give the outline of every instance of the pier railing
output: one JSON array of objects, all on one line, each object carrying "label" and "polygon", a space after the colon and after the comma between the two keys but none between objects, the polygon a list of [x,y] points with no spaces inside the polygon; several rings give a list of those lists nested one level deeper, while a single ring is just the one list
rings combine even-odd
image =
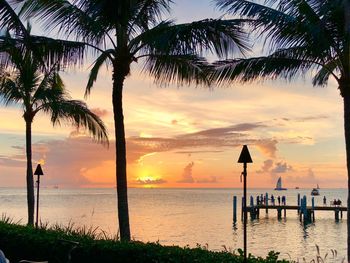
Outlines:
[{"label": "pier railing", "polygon": [[[277,204],[273,200],[269,204],[269,196],[267,192],[262,198],[261,202],[254,204],[254,197],[250,195],[250,205],[246,208],[252,220],[259,219],[260,214],[261,210],[265,210],[265,213],[268,214],[270,210],[277,210],[277,219],[282,219],[282,212],[285,219],[287,215],[287,210],[292,210],[296,211],[298,215],[301,222],[308,223],[315,222],[315,211],[329,211],[334,212],[334,218],[336,222],[343,218],[343,212],[347,211],[347,207],[339,205],[333,205],[335,204],[329,206],[325,205],[321,206],[316,206],[314,197],[312,197],[310,206],[307,205],[307,198],[305,195],[301,198],[299,193],[297,199],[297,205],[287,205],[285,199],[283,200],[284,202]],[[237,196],[233,196],[233,219],[234,223],[237,222]],[[241,219],[243,220],[244,209],[242,205],[241,210]],[[242,204],[245,202],[242,196]],[[258,200],[260,198],[255,198]]]}]

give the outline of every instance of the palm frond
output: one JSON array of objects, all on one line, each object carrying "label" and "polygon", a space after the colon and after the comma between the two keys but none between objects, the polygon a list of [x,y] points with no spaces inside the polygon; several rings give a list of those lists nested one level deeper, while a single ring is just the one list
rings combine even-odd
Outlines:
[{"label": "palm frond", "polygon": [[103,122],[98,116],[88,109],[87,105],[83,102],[78,100],[62,100],[58,101],[53,101],[46,103],[41,106],[41,110],[51,115],[51,120],[54,125],[60,125],[62,121],[66,121],[73,124],[77,127],[81,127],[86,128],[93,138],[102,143],[108,144],[108,135],[107,130]]},{"label": "palm frond", "polygon": [[336,43],[334,36],[334,30],[327,20],[325,15],[321,10],[327,10],[322,8],[325,1],[315,0],[306,1],[304,0],[272,0],[266,1],[264,5],[252,1],[244,0],[216,0],[217,5],[222,9],[234,14],[243,16],[254,20],[251,24],[255,30],[266,36],[266,42],[271,44],[271,50],[296,46],[310,46],[310,49],[318,50],[324,53],[331,46],[335,47]]},{"label": "palm frond", "polygon": [[136,25],[141,31],[145,31],[149,29],[150,26],[155,26],[160,22],[161,16],[164,12],[170,12],[170,4],[174,1],[170,0],[139,0],[141,1],[136,1],[134,15],[131,19],[132,23],[129,30],[131,33]]},{"label": "palm frond", "polygon": [[333,73],[338,71],[339,72],[341,68],[341,64],[339,60],[340,59],[334,59],[326,64],[325,66],[321,68],[313,78],[312,82],[314,86],[326,86],[328,83],[329,77],[333,75],[334,77]]},{"label": "palm frond", "polygon": [[22,35],[22,36],[27,34],[27,31],[25,27],[20,19],[18,15],[9,3],[9,1],[5,0],[0,0],[0,29],[4,29],[8,30],[13,31],[18,35]]},{"label": "palm frond", "polygon": [[47,37],[31,35],[27,38],[22,40],[24,45],[28,47],[38,59],[42,59],[43,63],[49,66],[59,63],[58,64],[64,67],[70,65],[74,65],[78,63],[82,63],[83,58],[86,52],[87,47],[85,43],[81,42],[65,40],[55,39]]},{"label": "palm frond", "polygon": [[33,96],[33,99],[32,104],[36,106],[36,108],[40,107],[40,105],[47,103],[51,101],[58,101],[66,99],[70,98],[69,97],[64,88],[64,84],[58,72],[58,67],[52,66],[50,70],[44,74],[44,75]]},{"label": "palm frond", "polygon": [[108,63],[108,60],[110,56],[114,54],[115,50],[114,49],[110,49],[105,51],[96,59],[90,72],[88,81],[85,92],[85,96],[88,96],[90,93],[92,87],[97,78],[99,71],[101,67],[104,63]]},{"label": "palm frond", "polygon": [[307,71],[316,66],[312,61],[306,61],[294,58],[270,55],[272,56],[260,57],[256,57],[244,59],[237,59],[215,62],[215,69],[212,75],[212,79],[222,84],[226,82],[231,82],[235,81],[242,82],[250,82],[256,80],[283,78],[289,80],[299,74],[306,74]]},{"label": "palm frond", "polygon": [[29,52],[35,57],[35,61],[39,62],[43,68],[48,67],[57,63],[63,67],[70,65],[74,65],[82,61],[86,51],[86,44],[82,42],[55,39],[41,36],[29,35],[25,37],[18,37],[7,34],[0,37],[0,51],[3,55],[0,58],[1,63],[5,65],[9,62],[7,53],[16,52],[22,56]]},{"label": "palm frond", "polygon": [[131,51],[141,49],[142,54],[151,54],[160,53],[164,54],[177,52],[179,54],[197,53],[201,54],[207,51],[217,54],[219,57],[223,57],[235,52],[240,53],[245,53],[248,49],[247,35],[242,26],[245,21],[238,19],[229,20],[213,19],[204,20],[183,24],[174,24],[170,21],[165,21],[153,28],[139,35],[131,44]]},{"label": "palm frond", "polygon": [[[58,29],[58,31],[64,33],[67,37],[73,35],[77,38],[87,42],[100,43],[104,42],[104,37],[106,33],[105,28],[103,28],[103,24],[95,17],[91,17],[88,13],[78,7],[83,1],[75,1],[71,2],[66,0],[26,0],[22,7],[20,14],[23,18],[28,18],[35,15],[42,23],[46,25],[46,29]],[[21,2],[22,0],[15,0]]]},{"label": "palm frond", "polygon": [[192,54],[182,55],[173,54],[171,55],[158,55],[154,54],[147,57],[147,60],[144,67],[144,71],[146,71],[155,78],[156,82],[163,84],[170,83],[177,83],[178,85],[187,84],[205,85],[208,86],[210,85],[208,72],[210,67],[205,59]]},{"label": "palm frond", "polygon": [[5,73],[2,73],[0,77],[0,101],[1,101],[7,106],[10,104],[14,103],[18,103],[22,101],[23,101],[24,95],[22,90],[16,84],[15,80],[10,77],[11,76]]}]

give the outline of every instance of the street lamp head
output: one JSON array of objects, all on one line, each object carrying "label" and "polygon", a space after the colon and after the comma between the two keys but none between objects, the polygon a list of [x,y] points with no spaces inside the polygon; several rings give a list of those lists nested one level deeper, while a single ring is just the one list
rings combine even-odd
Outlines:
[{"label": "street lamp head", "polygon": [[36,175],[41,176],[45,174],[43,172],[40,164],[38,164],[34,173],[34,175]]},{"label": "street lamp head", "polygon": [[243,147],[240,155],[238,161],[238,163],[253,163],[252,159],[249,152],[247,145],[243,145]]}]

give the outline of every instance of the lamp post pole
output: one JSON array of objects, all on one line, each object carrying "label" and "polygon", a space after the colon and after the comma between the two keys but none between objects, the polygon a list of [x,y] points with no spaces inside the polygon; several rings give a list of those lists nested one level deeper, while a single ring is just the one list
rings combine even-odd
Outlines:
[{"label": "lamp post pole", "polygon": [[39,198],[40,182],[40,176],[44,175],[43,174],[43,172],[40,164],[38,164],[34,173],[34,175],[37,175],[37,197],[36,214],[36,218],[35,227],[38,228],[39,209]]},{"label": "lamp post pole", "polygon": [[243,188],[244,202],[243,206],[244,210],[244,262],[247,262],[247,163],[244,163],[243,166]]},{"label": "lamp post pole", "polygon": [[239,163],[243,163],[243,173],[242,171],[243,179],[243,211],[244,216],[243,219],[243,226],[244,256],[244,262],[246,263],[247,261],[247,163],[251,163],[253,162],[248,149],[247,145],[244,145],[241,152],[238,162]]}]

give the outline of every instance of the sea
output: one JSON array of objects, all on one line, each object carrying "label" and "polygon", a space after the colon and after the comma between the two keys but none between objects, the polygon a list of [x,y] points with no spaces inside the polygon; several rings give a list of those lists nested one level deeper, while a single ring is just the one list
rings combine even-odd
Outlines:
[{"label": "sea", "polygon": [[[241,207],[242,189],[146,189],[132,188],[128,190],[131,233],[133,239],[145,242],[158,242],[163,245],[171,245],[195,247],[200,246],[210,250],[217,251],[225,250],[234,252],[243,247],[243,225],[241,219]],[[249,220],[247,226],[248,252],[256,256],[266,257],[270,250],[280,252],[280,258],[302,262],[309,262],[319,256],[327,262],[342,262],[346,256],[347,236],[346,212],[338,223],[335,220],[333,211],[315,211],[315,222],[307,225],[300,222],[296,211],[287,211],[286,219],[278,220],[276,211],[271,211],[267,214],[263,210],[258,220]],[[116,200],[116,189],[48,189],[42,188],[40,192],[40,204],[39,213],[41,222],[50,225],[57,224],[66,225],[73,224],[77,227],[83,226],[101,231],[111,236],[118,235]],[[0,213],[11,218],[16,222],[26,224],[26,193],[24,188],[0,188]],[[274,191],[270,189],[248,189],[248,196],[253,196],[256,203],[256,196],[267,193],[272,194],[276,197],[284,195],[288,205],[297,205],[297,195],[306,196],[309,206],[313,197],[310,195],[311,189],[295,189],[284,191]],[[347,189],[320,189],[320,196],[315,196],[315,205],[323,206],[323,197],[326,196],[328,206],[333,199],[340,199],[346,206],[347,194]],[[233,196],[237,196],[238,202],[238,222],[233,223]]]}]

